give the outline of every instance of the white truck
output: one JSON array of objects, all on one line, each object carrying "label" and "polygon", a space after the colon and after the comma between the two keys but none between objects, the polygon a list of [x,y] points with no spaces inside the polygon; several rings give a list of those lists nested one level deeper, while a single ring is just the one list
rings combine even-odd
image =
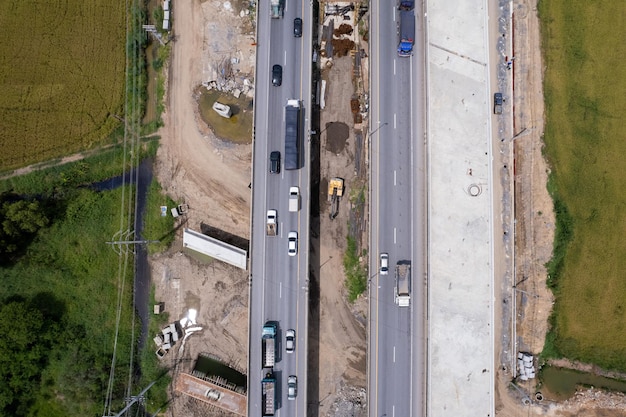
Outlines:
[{"label": "white truck", "polygon": [[410,303],[410,261],[399,261],[396,266],[396,285],[394,291],[395,299],[395,303],[400,307],[409,307]]},{"label": "white truck", "polygon": [[276,236],[277,234],[277,211],[275,210],[268,210],[267,212],[266,233],[267,236]]},{"label": "white truck", "polygon": [[289,211],[292,212],[297,212],[299,209],[300,204],[299,187],[290,187],[289,192]]},{"label": "white truck", "polygon": [[282,1],[284,0],[270,0],[270,12],[271,18],[279,18],[283,17],[283,6]]}]

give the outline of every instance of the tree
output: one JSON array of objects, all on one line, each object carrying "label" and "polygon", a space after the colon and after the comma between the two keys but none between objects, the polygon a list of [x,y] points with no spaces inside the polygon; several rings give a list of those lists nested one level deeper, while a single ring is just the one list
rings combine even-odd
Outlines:
[{"label": "tree", "polygon": [[44,317],[40,311],[31,307],[25,301],[12,301],[0,307],[0,370],[0,395],[0,413],[7,415],[19,416],[26,414],[34,396],[39,390],[41,372],[46,363],[47,346],[41,343],[44,324]]},{"label": "tree", "polygon": [[14,202],[4,202],[3,207],[2,214],[4,218],[2,224],[3,229],[6,234],[10,236],[18,236],[27,233],[31,234],[36,232],[41,228],[47,226],[48,220],[44,212],[41,208],[38,201],[32,201],[21,200]]},{"label": "tree", "polygon": [[37,200],[30,201],[22,199],[18,200],[14,200],[15,196],[4,194],[1,199],[3,201],[1,205],[0,216],[0,254],[14,254],[24,249],[30,242],[35,233],[41,228],[49,225],[49,220],[44,210]]}]

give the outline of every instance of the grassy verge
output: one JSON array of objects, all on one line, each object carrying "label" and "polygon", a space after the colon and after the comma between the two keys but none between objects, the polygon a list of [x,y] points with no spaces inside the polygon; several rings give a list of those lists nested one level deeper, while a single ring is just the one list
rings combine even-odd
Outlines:
[{"label": "grassy verge", "polygon": [[354,181],[349,194],[349,198],[354,216],[348,223],[348,227],[347,248],[344,254],[343,260],[344,270],[346,277],[346,286],[348,290],[348,298],[350,302],[354,302],[367,288],[368,275],[367,266],[364,260],[367,256],[367,250],[359,248],[359,242],[356,237],[359,233],[360,228],[356,226],[362,221],[365,208],[366,194],[367,186],[359,181]]},{"label": "grassy verge", "polygon": [[350,302],[354,302],[367,288],[367,268],[361,260],[356,240],[352,237],[348,235],[347,242],[347,248],[343,258],[343,264],[346,277],[346,286],[348,290],[348,298]]},{"label": "grassy verge", "polygon": [[[124,148],[120,145],[115,145],[101,150],[86,158],[79,161],[35,171],[25,175],[18,176],[4,180],[0,180],[0,193],[11,190],[19,194],[38,195],[49,194],[52,189],[54,193],[64,192],[83,185],[108,179],[119,175],[124,169],[129,170],[132,162],[124,158]],[[158,140],[154,138],[145,138],[141,152],[140,159],[154,156],[158,147]]]},{"label": "grassy verge", "polygon": [[623,168],[623,157],[626,153],[626,143],[623,138],[623,115],[626,108],[626,69],[621,58],[626,52],[626,26],[622,25],[623,16],[616,12],[612,1],[585,2],[581,0],[565,1],[544,1],[539,2],[545,61],[545,94],[547,123],[545,132],[546,154],[552,166],[550,189],[554,198],[557,215],[557,228],[554,258],[548,265],[551,286],[555,289],[557,300],[554,311],[552,333],[548,336],[547,353],[596,364],[605,368],[626,371],[626,334],[623,330],[626,322],[626,281],[622,278],[626,267],[626,247],[623,243],[623,232],[626,228],[626,194],[623,190],[626,183],[626,172]]},{"label": "grassy verge", "polygon": [[[152,254],[164,251],[170,246],[174,239],[174,224],[175,222],[170,213],[170,209],[178,205],[173,200],[163,193],[161,188],[157,181],[153,181],[148,191],[148,196],[146,208],[146,212],[144,215],[144,224],[143,237],[148,240],[157,240],[160,242],[151,244],[148,247],[149,253]],[[167,216],[161,216],[160,206],[168,206]]]}]

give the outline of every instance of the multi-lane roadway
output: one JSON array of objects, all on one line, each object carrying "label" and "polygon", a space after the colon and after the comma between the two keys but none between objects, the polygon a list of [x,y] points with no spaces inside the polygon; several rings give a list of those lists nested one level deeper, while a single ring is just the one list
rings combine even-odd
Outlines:
[{"label": "multi-lane roadway", "polygon": [[[372,92],[370,126],[371,160],[371,226],[369,362],[369,394],[370,416],[422,416],[424,393],[424,278],[426,270],[425,225],[425,201],[424,84],[423,24],[421,6],[416,7],[416,32],[413,57],[399,57],[397,53],[399,14],[396,3],[372,2],[370,45]],[[400,261],[410,261],[412,282],[410,307],[400,307],[394,302],[395,266]],[[389,274],[384,276],[379,273],[379,253],[389,253]]]},{"label": "multi-lane roadway", "polygon": [[[310,105],[311,43],[311,11],[309,2],[291,2],[286,2],[283,18],[271,19],[269,2],[258,2],[255,121],[253,165],[253,199],[251,256],[250,333],[248,384],[248,416],[261,416],[261,381],[263,374],[261,363],[261,330],[266,321],[278,322],[277,354],[275,367],[277,416],[306,416],[306,393],[308,286],[308,246],[309,192],[308,141]],[[302,100],[303,168],[296,170],[286,170],[281,166],[280,173],[271,174],[269,156],[272,151],[280,151],[284,162],[285,106],[289,99]],[[278,210],[278,228],[276,236],[267,236],[265,218],[268,209]],[[289,187],[298,186],[302,197],[299,212],[288,211]],[[298,389],[295,401],[287,399],[287,380],[290,375],[298,376]],[[297,256],[289,256],[287,236],[292,230],[299,234]],[[295,352],[287,353],[285,349],[285,336],[288,329],[296,330]],[[282,68],[282,82],[279,87],[272,84],[272,66],[279,64]],[[294,37],[294,20],[297,16],[303,19],[303,37]]]},{"label": "multi-lane roadway", "polygon": [[[250,348],[248,386],[248,416],[261,416],[261,328],[268,319],[279,323],[277,357],[274,373],[277,380],[277,415],[302,416],[306,414],[306,394],[308,282],[308,234],[309,200],[308,133],[310,128],[311,20],[310,2],[287,3],[283,19],[270,19],[269,2],[260,2],[258,12],[258,39],[253,178],[253,221],[251,249]],[[424,406],[424,341],[423,337],[425,254],[424,188],[425,178],[423,95],[424,87],[423,26],[418,18],[414,56],[400,59],[397,54],[397,5],[372,2],[371,71],[372,89],[370,133],[371,157],[371,275],[370,280],[369,399],[371,416],[404,416],[421,414]],[[273,150],[284,154],[284,107],[288,99],[303,100],[304,165],[301,169],[270,174],[269,155]],[[394,301],[394,269],[397,261],[409,261],[412,266],[411,302],[409,307],[398,307]],[[278,236],[266,236],[265,213],[269,208],[278,211]],[[288,211],[288,193],[291,186],[299,186],[302,197],[301,209],[296,213]],[[290,258],[287,252],[287,234],[292,231],[299,232],[299,255]],[[287,379],[290,374],[298,376],[298,394],[295,401],[287,400]],[[379,255],[382,251],[390,254],[390,272],[385,277],[378,274]],[[285,352],[285,334],[288,328],[296,330],[296,348],[294,353]],[[277,64],[282,66],[282,85],[272,86],[271,68]],[[297,16],[303,19],[303,37],[294,37],[293,21]],[[424,16],[417,9],[416,16]]]}]

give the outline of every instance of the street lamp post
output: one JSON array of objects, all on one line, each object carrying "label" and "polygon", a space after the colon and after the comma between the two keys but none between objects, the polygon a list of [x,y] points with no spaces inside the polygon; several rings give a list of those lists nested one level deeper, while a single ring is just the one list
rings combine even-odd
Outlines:
[{"label": "street lamp post", "polygon": [[379,130],[386,125],[388,125],[388,122],[383,122],[385,123],[380,124],[380,121],[379,123],[380,125],[373,131],[369,134],[369,138],[370,137],[376,133]]}]

